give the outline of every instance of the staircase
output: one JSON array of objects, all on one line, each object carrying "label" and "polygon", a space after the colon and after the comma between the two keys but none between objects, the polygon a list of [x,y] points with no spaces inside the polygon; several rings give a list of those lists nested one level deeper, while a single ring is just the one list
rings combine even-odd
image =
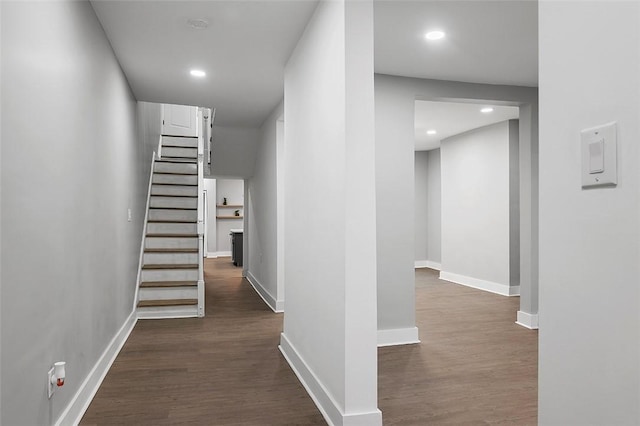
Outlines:
[{"label": "staircase", "polygon": [[202,152],[199,153],[199,137],[190,137],[162,136],[159,152],[162,156],[154,159],[151,179],[142,257],[139,274],[139,284],[136,309],[138,318],[146,319],[196,317],[204,316],[203,246],[203,222],[202,183],[203,175]]}]

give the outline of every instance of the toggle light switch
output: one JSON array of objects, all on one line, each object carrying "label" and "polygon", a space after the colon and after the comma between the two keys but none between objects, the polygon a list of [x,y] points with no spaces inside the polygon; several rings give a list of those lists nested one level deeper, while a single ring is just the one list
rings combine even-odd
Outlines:
[{"label": "toggle light switch", "polygon": [[582,163],[582,188],[589,188],[603,186],[615,186],[617,183],[617,134],[616,123],[612,122],[604,125],[587,129],[581,131]]},{"label": "toggle light switch", "polygon": [[604,172],[604,138],[595,142],[591,142],[589,145],[589,154],[590,174],[600,173]]}]

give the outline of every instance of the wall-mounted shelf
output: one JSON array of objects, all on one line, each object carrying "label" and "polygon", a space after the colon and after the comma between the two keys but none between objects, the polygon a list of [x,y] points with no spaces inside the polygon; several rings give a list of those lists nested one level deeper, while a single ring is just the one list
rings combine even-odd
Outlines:
[{"label": "wall-mounted shelf", "polygon": [[230,204],[226,205],[218,204],[217,207],[220,208],[243,208],[243,205],[232,205]]},{"label": "wall-mounted shelf", "polygon": [[243,216],[225,215],[217,215],[216,218],[219,219],[243,219]]}]

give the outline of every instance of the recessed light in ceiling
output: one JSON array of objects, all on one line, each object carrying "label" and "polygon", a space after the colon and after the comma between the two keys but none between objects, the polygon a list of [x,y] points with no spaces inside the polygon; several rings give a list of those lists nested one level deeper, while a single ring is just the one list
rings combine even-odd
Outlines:
[{"label": "recessed light in ceiling", "polygon": [[195,69],[192,69],[190,72],[191,75],[195,77],[205,77],[206,75],[206,73],[204,71]]},{"label": "recessed light in ceiling", "polygon": [[488,113],[493,112],[494,109],[491,107],[485,107],[480,110],[483,113]]},{"label": "recessed light in ceiling", "polygon": [[433,135],[437,134],[437,131],[432,129],[433,130],[427,130],[427,134],[429,135]]},{"label": "recessed light in ceiling", "polygon": [[425,38],[432,41],[437,40],[443,39],[445,37],[445,33],[444,32],[439,30],[434,30],[436,31],[431,31],[427,33],[426,32]]},{"label": "recessed light in ceiling", "polygon": [[208,21],[204,19],[196,18],[191,18],[187,20],[186,24],[190,27],[197,30],[202,30],[206,29],[209,25]]}]

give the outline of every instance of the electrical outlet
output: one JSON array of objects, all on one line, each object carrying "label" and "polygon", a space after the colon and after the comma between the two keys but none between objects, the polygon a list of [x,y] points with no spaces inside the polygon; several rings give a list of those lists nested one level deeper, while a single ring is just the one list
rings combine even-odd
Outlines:
[{"label": "electrical outlet", "polygon": [[128,208],[127,213],[128,222],[131,222],[132,220],[132,212],[130,208]]},{"label": "electrical outlet", "polygon": [[54,372],[54,368],[51,368],[48,372],[47,380],[48,398],[50,399],[55,391],[55,387],[53,383],[52,384],[52,379]]}]

